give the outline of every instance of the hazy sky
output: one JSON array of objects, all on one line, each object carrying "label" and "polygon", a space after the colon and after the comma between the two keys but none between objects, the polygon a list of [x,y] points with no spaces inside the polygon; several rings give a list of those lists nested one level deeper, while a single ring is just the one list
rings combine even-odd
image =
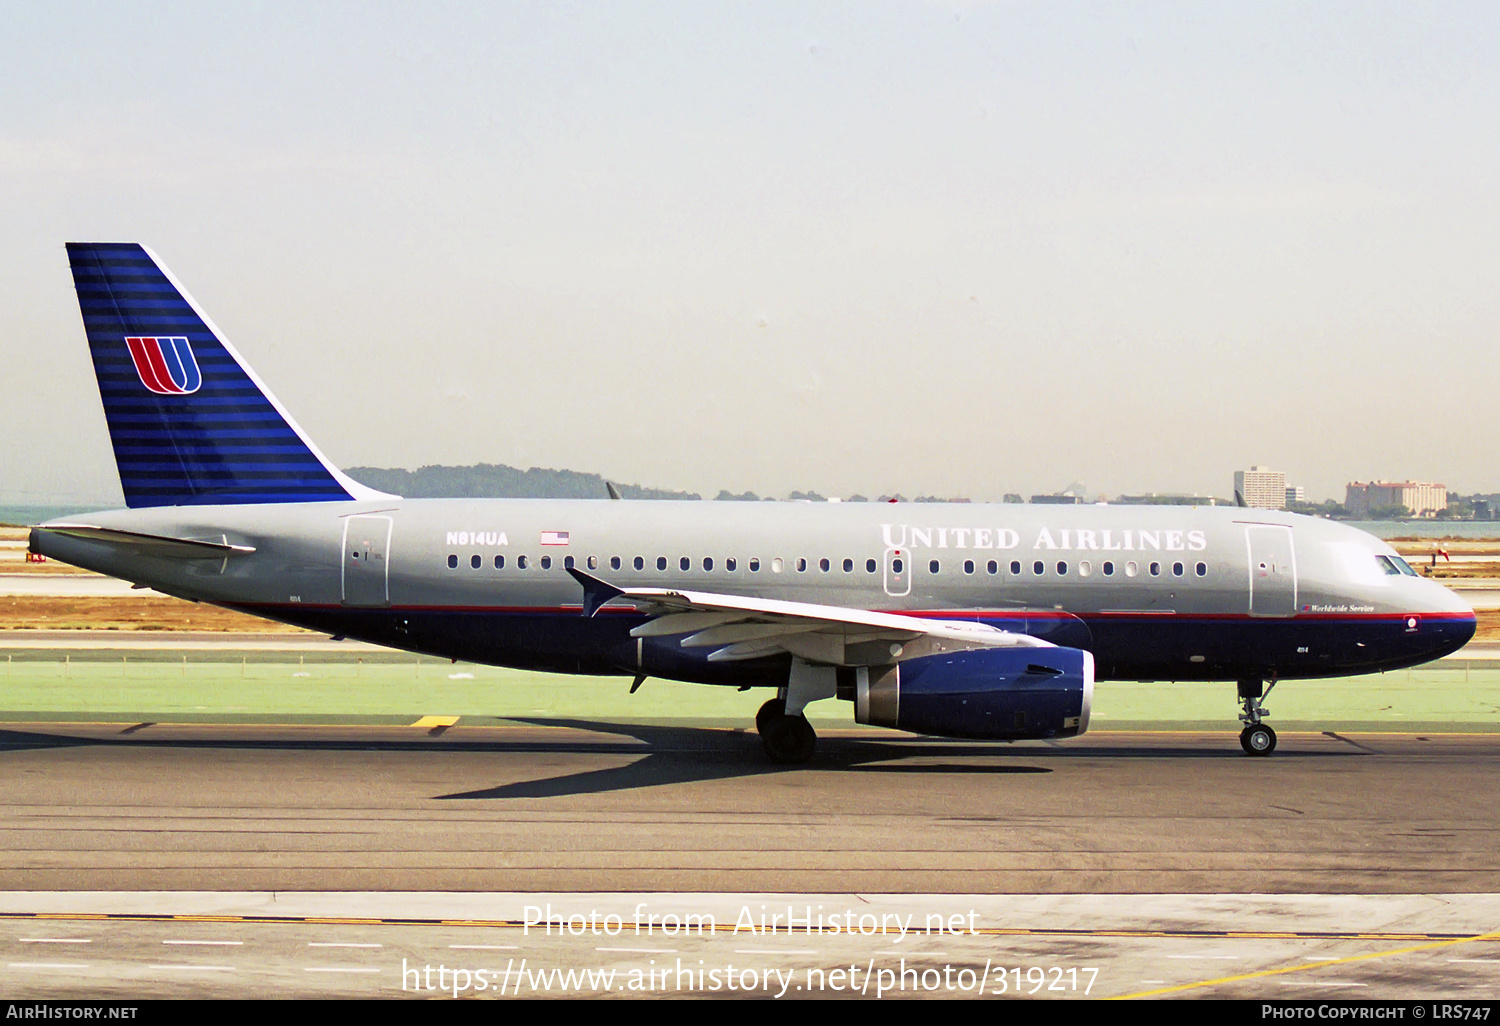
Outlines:
[{"label": "hazy sky", "polygon": [[597,471],[617,480],[703,491],[961,494],[984,500],[1086,483],[1091,492],[1230,491],[1234,469],[1268,463],[1321,500],[1354,478],[1416,477],[1463,491],[1500,491],[1500,4],[770,3],[233,4],[0,2],[0,383],[0,502],[121,501],[63,248],[64,241],[142,241],[155,249],[335,463],[347,466],[491,462]]}]

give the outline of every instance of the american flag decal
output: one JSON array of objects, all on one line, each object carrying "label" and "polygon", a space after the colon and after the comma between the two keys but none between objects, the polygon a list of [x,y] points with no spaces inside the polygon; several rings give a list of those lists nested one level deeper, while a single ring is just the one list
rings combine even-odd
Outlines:
[{"label": "american flag decal", "polygon": [[569,533],[565,531],[545,531],[541,533],[540,544],[544,546],[565,546],[569,544]]}]

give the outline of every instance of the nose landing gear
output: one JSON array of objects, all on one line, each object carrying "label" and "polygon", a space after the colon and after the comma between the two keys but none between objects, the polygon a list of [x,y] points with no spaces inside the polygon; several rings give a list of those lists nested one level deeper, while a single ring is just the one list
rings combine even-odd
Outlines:
[{"label": "nose landing gear", "polygon": [[1273,729],[1261,721],[1270,712],[1261,704],[1274,688],[1276,681],[1271,681],[1268,687],[1259,679],[1238,681],[1238,691],[1243,710],[1239,718],[1245,725],[1240,735],[1240,743],[1247,754],[1254,756],[1269,756],[1275,749],[1278,739]]}]

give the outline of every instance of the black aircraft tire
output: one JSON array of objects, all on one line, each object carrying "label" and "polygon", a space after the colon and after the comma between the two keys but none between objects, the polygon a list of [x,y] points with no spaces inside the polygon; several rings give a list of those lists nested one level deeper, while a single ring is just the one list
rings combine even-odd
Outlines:
[{"label": "black aircraft tire", "polygon": [[778,697],[766,701],[760,708],[756,716],[756,726],[759,733],[764,737],[771,721],[785,716],[785,700]]},{"label": "black aircraft tire", "polygon": [[1268,726],[1261,724],[1245,728],[1240,735],[1240,740],[1242,747],[1247,754],[1261,757],[1270,755],[1276,749],[1277,739],[1274,730]]},{"label": "black aircraft tire", "polygon": [[769,722],[761,732],[764,750],[772,762],[782,765],[798,765],[810,761],[816,746],[816,733],[803,715],[789,716],[782,715]]}]

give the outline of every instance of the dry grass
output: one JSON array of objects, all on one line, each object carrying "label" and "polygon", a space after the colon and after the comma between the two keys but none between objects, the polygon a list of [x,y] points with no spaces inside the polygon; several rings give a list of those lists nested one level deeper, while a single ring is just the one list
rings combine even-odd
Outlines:
[{"label": "dry grass", "polygon": [[76,630],[164,631],[183,630],[201,631],[310,633],[301,629],[214,606],[162,596],[149,596],[121,598],[40,596],[0,596],[0,630]]}]

